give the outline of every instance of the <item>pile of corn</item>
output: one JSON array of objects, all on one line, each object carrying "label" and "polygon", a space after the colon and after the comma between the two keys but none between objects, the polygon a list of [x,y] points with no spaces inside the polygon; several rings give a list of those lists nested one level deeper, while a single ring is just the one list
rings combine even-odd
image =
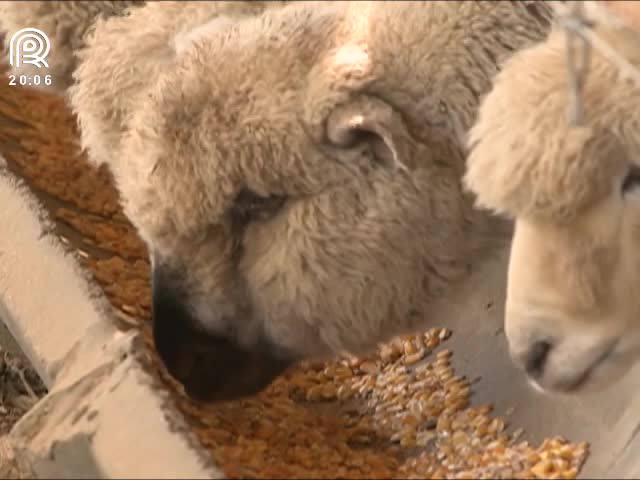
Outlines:
[{"label": "pile of corn", "polygon": [[451,333],[445,329],[433,329],[424,334],[400,338],[380,347],[375,357],[363,359],[345,357],[329,363],[303,362],[297,369],[280,378],[268,389],[256,398],[214,406],[200,407],[191,413],[202,422],[200,436],[212,451],[217,464],[232,478],[575,478],[587,455],[587,444],[573,444],[560,437],[545,440],[538,448],[519,440],[522,429],[507,435],[505,419],[491,415],[491,405],[469,406],[472,385],[466,378],[457,376],[450,363],[452,352],[446,349],[434,351]]}]

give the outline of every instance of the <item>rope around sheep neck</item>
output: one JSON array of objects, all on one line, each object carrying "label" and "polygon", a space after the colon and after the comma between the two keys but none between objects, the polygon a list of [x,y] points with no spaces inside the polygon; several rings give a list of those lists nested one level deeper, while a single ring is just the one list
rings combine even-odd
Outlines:
[{"label": "rope around sheep neck", "polygon": [[582,33],[589,26],[584,18],[582,1],[577,1],[572,3],[568,13],[558,17],[565,30],[566,38],[566,52],[569,92],[568,121],[571,126],[583,126],[585,119],[584,106],[582,100],[582,96],[591,58],[591,44]]}]

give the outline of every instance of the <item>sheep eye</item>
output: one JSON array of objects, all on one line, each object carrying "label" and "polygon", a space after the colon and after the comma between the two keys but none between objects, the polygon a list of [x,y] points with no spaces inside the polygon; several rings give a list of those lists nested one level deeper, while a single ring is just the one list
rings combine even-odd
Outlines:
[{"label": "sheep eye", "polygon": [[640,167],[632,166],[626,176],[623,182],[622,186],[622,190],[623,194],[625,194],[640,187]]},{"label": "sheep eye", "polygon": [[231,211],[233,221],[237,224],[244,225],[252,221],[266,220],[276,214],[282,207],[286,201],[286,197],[276,195],[265,197],[259,195],[249,190],[244,189],[240,192],[235,201]]}]

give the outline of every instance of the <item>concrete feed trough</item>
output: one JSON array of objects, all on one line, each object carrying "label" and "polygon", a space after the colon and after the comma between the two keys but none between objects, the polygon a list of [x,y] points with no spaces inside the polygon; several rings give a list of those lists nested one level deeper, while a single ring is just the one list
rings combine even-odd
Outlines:
[{"label": "concrete feed trough", "polygon": [[[37,199],[4,168],[0,180],[0,223],[4,226],[0,241],[0,315],[50,389],[50,393],[16,425],[12,434],[21,461],[27,462],[37,477],[127,478],[220,478],[222,474],[207,461],[205,453],[179,416],[166,401],[167,394],[143,369],[136,351],[137,335],[119,333],[108,316],[104,300],[75,260],[49,232],[50,226]],[[450,341],[456,370],[472,378],[483,377],[474,387],[474,402],[494,403],[498,411],[512,410],[509,423],[525,429],[525,436],[534,441],[555,434],[590,442],[591,454],[581,474],[585,477],[631,478],[640,476],[640,438],[637,434],[640,424],[640,376],[631,373],[623,384],[610,391],[588,397],[557,399],[538,396],[525,383],[523,376],[513,368],[506,352],[502,326],[502,309],[506,253],[495,263],[495,277],[478,285],[465,304],[443,306],[446,323],[455,333]]]},{"label": "concrete feed trough", "polygon": [[165,407],[166,395],[156,389],[151,378],[141,370],[135,352],[136,336],[119,333],[106,315],[103,303],[76,263],[47,232],[49,225],[37,200],[4,169],[0,178],[0,198],[3,233],[0,238],[0,315],[49,388],[50,393],[15,426],[12,435],[20,460],[27,463],[38,478],[174,478],[178,475],[190,478],[217,478],[221,474],[202,460],[177,416]]}]

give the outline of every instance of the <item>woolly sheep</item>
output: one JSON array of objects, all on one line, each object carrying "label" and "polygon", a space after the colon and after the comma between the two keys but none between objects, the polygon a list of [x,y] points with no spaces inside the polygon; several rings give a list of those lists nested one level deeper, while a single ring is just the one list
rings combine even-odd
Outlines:
[{"label": "woolly sheep", "polygon": [[[583,126],[570,126],[567,114],[569,91],[564,33],[554,29],[547,40],[512,56],[496,79],[493,89],[482,103],[478,119],[470,134],[471,149],[464,183],[477,197],[477,205],[516,220],[509,267],[505,330],[513,357],[527,371],[531,384],[549,392],[582,392],[601,389],[611,384],[626,372],[640,351],[640,331],[637,327],[640,311],[635,291],[640,280],[640,261],[638,245],[640,236],[640,89],[622,78],[618,69],[597,52],[593,53],[582,98],[586,116]],[[640,65],[638,33],[600,29],[599,34],[616,48],[620,49],[633,64]]]}]

